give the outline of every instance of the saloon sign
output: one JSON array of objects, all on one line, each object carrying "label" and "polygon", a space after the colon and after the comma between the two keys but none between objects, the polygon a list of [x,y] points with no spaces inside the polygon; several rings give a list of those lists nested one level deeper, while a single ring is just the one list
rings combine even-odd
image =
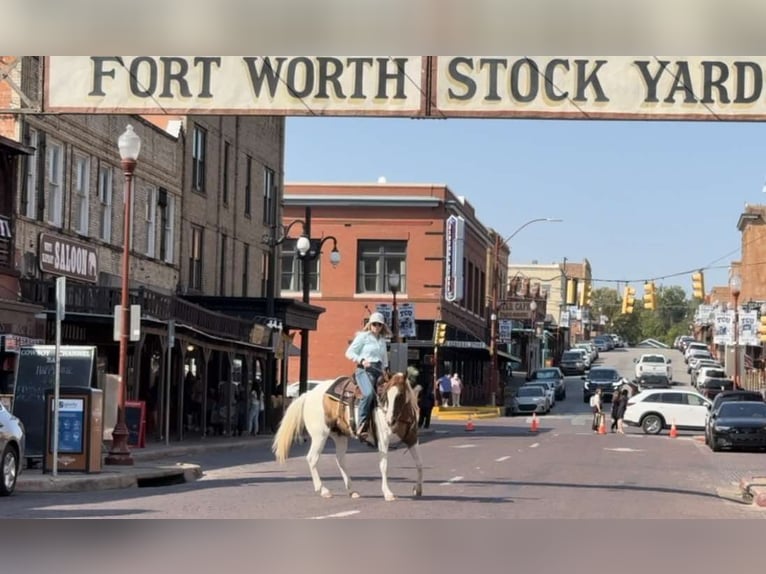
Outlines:
[{"label": "saloon sign", "polygon": [[70,113],[180,114],[185,113],[277,115],[394,116],[403,117],[483,117],[743,121],[766,119],[766,56],[350,56],[50,56],[45,58],[43,111]]},{"label": "saloon sign", "polygon": [[39,236],[39,264],[42,271],[56,275],[89,282],[97,282],[98,278],[97,252],[94,247],[59,236],[43,233]]}]

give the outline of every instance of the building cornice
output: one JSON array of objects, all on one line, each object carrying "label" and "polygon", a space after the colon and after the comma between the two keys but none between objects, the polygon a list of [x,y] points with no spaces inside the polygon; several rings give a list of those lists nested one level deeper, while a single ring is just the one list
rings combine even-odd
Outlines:
[{"label": "building cornice", "polygon": [[285,206],[365,207],[438,207],[444,203],[440,198],[419,196],[387,196],[365,195],[313,194],[285,194],[283,200]]}]

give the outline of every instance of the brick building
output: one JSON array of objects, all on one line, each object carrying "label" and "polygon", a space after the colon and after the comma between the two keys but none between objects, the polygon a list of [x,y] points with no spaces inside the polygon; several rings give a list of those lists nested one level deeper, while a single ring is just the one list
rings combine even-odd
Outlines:
[{"label": "brick building", "polygon": [[[388,284],[388,275],[395,270],[401,282],[397,298],[398,309],[410,305],[414,308],[413,330],[403,337],[408,344],[408,363],[419,366],[424,383],[447,370],[460,372],[466,385],[465,398],[475,404],[488,401],[489,365],[488,266],[492,260],[493,231],[481,224],[471,204],[444,185],[296,183],[286,183],[284,200],[284,225],[305,219],[307,206],[311,207],[311,237],[335,237],[341,256],[341,263],[333,268],[328,247],[311,268],[311,301],[327,309],[319,321],[317,334],[310,339],[309,379],[324,379],[352,372],[353,364],[343,356],[353,336],[380,304],[392,306],[393,296]],[[462,297],[452,303],[445,298],[445,261],[447,246],[446,234],[449,216],[463,217],[464,227]],[[281,286],[283,295],[301,297],[301,265],[293,239],[283,243]],[[448,325],[446,342],[435,350],[433,339],[435,321],[443,321]],[[289,368],[290,380],[297,381],[298,359],[293,357]],[[290,235],[294,238],[301,234],[299,229]]]}]

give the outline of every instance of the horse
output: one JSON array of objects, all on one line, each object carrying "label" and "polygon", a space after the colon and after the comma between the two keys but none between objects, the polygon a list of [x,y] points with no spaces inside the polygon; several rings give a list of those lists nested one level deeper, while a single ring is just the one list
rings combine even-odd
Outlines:
[{"label": "horse", "polygon": [[[359,494],[353,489],[351,480],[345,468],[345,457],[352,432],[348,420],[349,407],[330,396],[328,392],[342,381],[349,382],[350,377],[344,376],[321,383],[292,402],[285,413],[273,441],[272,450],[278,463],[283,464],[287,459],[291,445],[301,437],[304,427],[308,432],[311,443],[307,458],[315,492],[319,493],[323,498],[332,498],[331,492],[323,485],[317,469],[317,462],[329,436],[335,443],[336,461],[348,495],[352,498],[359,498]],[[375,437],[379,454],[379,464],[382,480],[382,491],[386,501],[392,501],[396,498],[389,487],[387,474],[389,443],[396,436],[407,446],[415,462],[418,477],[412,491],[415,497],[422,496],[423,473],[417,433],[418,413],[416,397],[404,373],[396,373],[383,383],[371,415],[373,419],[370,431]]]}]

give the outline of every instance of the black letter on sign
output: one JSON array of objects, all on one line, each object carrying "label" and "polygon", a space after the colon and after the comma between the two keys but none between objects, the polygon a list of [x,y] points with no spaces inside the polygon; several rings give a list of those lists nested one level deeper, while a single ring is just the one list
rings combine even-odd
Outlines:
[{"label": "black letter on sign", "polygon": [[[188,63],[184,58],[174,57],[161,57],[160,59],[163,65],[163,90],[159,97],[168,98],[172,98],[174,94],[171,89],[171,81],[177,81],[179,88],[179,95],[189,99],[192,95],[185,77],[189,70]],[[173,71],[174,64],[177,64],[179,69],[177,71]]]},{"label": "black letter on sign", "polygon": [[648,61],[635,61],[634,64],[638,67],[646,86],[646,96],[644,100],[645,103],[658,103],[657,88],[660,78],[666,69],[670,61],[659,61],[660,68],[656,74],[652,76],[648,69],[648,65],[652,62]]},{"label": "black letter on sign", "polygon": [[473,62],[472,58],[461,57],[457,57],[450,60],[448,67],[448,74],[451,79],[465,86],[465,92],[461,95],[456,92],[451,88],[448,91],[449,97],[453,99],[462,101],[471,99],[475,96],[477,89],[475,81],[469,76],[460,72],[458,66],[463,65],[467,66],[473,72]]},{"label": "black letter on sign", "polygon": [[387,85],[390,80],[396,80],[396,92],[393,99],[407,99],[404,88],[405,74],[405,66],[407,62],[407,58],[394,58],[392,63],[396,66],[396,71],[392,73],[388,73],[388,65],[390,60],[387,58],[377,58],[379,68],[378,91],[376,98],[381,99],[387,99]]},{"label": "black letter on sign", "polygon": [[202,80],[200,90],[198,97],[205,98],[212,98],[212,94],[210,90],[211,86],[211,65],[215,64],[219,69],[221,64],[221,57],[196,57],[194,60],[194,65],[195,67],[202,63]]},{"label": "black letter on sign", "polygon": [[340,99],[346,99],[339,79],[343,71],[343,64],[339,59],[331,57],[318,57],[319,71],[318,90],[315,98],[329,99],[327,88],[328,83],[332,84],[335,96]]},{"label": "black letter on sign", "polygon": [[485,67],[489,67],[488,91],[484,99],[487,101],[499,101],[501,98],[498,93],[498,69],[501,65],[505,69],[507,69],[507,60],[498,58],[483,58],[479,60],[479,69],[483,69]]},{"label": "black letter on sign", "polygon": [[[298,57],[293,59],[288,63],[287,78],[288,89],[291,95],[298,98],[303,98],[309,95],[313,91],[314,81],[314,69],[313,62],[307,57]],[[299,65],[303,65],[305,71],[305,75],[303,89],[299,91],[296,87],[296,69]]]},{"label": "black letter on sign", "polygon": [[574,60],[577,67],[577,95],[573,100],[583,102],[587,101],[585,94],[586,90],[591,83],[596,93],[595,102],[608,102],[609,100],[606,96],[603,90],[597,75],[600,68],[606,64],[607,60],[597,60],[595,69],[587,76],[585,68],[589,60]]},{"label": "black letter on sign", "polygon": [[103,66],[104,62],[111,61],[123,64],[121,57],[91,57],[91,61],[94,63],[93,78],[93,84],[92,91],[87,95],[92,96],[105,96],[102,85],[102,77],[107,76],[114,79],[115,75],[115,70],[104,71]]},{"label": "black letter on sign", "polygon": [[[536,98],[539,88],[539,70],[535,62],[529,58],[525,58],[515,62],[512,67],[511,72],[511,81],[510,86],[512,95],[515,100],[522,102],[531,102]],[[527,95],[521,93],[519,89],[519,79],[522,66],[529,66],[529,86]]]},{"label": "black letter on sign", "polygon": [[364,86],[363,79],[364,81],[364,66],[366,65],[371,67],[373,64],[373,58],[355,58],[347,58],[347,64],[354,67],[354,91],[350,99],[365,99],[365,95],[363,90]]},{"label": "black letter on sign", "polygon": [[560,94],[556,93],[557,88],[554,77],[555,70],[558,66],[563,67],[567,72],[570,69],[569,62],[563,59],[552,59],[547,65],[545,69],[545,87],[544,85],[545,96],[552,101],[562,101],[568,98],[569,92],[564,91]]},{"label": "black letter on sign", "polygon": [[276,59],[276,72],[269,57],[262,58],[263,64],[259,71],[255,64],[257,57],[245,57],[244,59],[247,66],[253,89],[256,97],[260,97],[264,79],[266,79],[270,97],[274,98],[281,74],[281,70],[287,58],[281,57]]},{"label": "black letter on sign", "polygon": [[[729,70],[725,63],[718,61],[702,61],[704,73],[704,93],[701,102],[708,104],[715,103],[712,93],[714,88],[718,89],[719,99],[720,103],[730,103],[729,99],[727,89],[723,84],[729,78]],[[718,72],[717,78],[713,78],[716,68]]]},{"label": "black letter on sign", "polygon": [[688,65],[688,62],[679,61],[681,62],[677,62],[677,73],[674,84],[664,102],[667,103],[675,103],[675,93],[679,91],[683,91],[685,95],[684,99],[684,103],[696,103],[696,99],[693,94],[691,77]]},{"label": "black letter on sign", "polygon": [[[151,97],[155,91],[157,86],[157,66],[155,61],[150,57],[137,57],[130,63],[130,74],[131,78],[130,85],[131,92],[135,95],[141,97]],[[149,82],[145,89],[140,85],[138,76],[139,66],[145,63],[149,65]]]},{"label": "black letter on sign", "polygon": [[[739,104],[744,103],[751,103],[757,101],[761,96],[763,85],[763,73],[760,65],[753,62],[735,62],[734,65],[737,71],[737,89],[735,103]],[[752,71],[752,79],[753,85],[751,94],[745,95],[747,75],[747,70]]]}]

